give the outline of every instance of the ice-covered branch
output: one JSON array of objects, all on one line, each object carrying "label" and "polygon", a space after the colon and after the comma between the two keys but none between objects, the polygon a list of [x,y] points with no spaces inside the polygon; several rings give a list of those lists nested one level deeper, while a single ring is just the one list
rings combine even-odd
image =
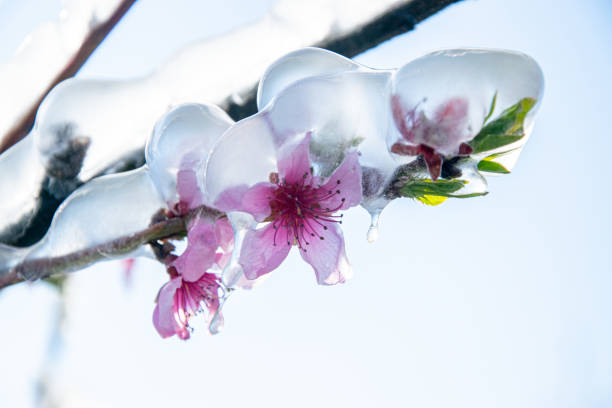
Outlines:
[{"label": "ice-covered branch", "polygon": [[[75,79],[63,82],[51,92],[39,108],[36,127],[25,139],[0,157],[0,172],[10,168],[13,177],[0,180],[0,191],[11,191],[11,204],[0,205],[0,241],[12,244],[29,245],[42,237],[57,206],[75,188],[93,177],[105,172],[112,172],[129,167],[142,162],[142,148],[155,120],[174,105],[185,102],[210,102],[222,104],[238,118],[255,112],[253,89],[261,73],[276,58],[296,48],[316,44],[325,45],[351,56],[413,27],[418,22],[456,0],[388,0],[372,2],[345,0],[303,2],[293,0],[281,0],[271,13],[258,22],[224,36],[194,45],[175,56],[168,64],[150,77],[131,81],[99,81]],[[62,162],[61,168],[71,167],[69,172],[53,172],[56,159]],[[77,163],[68,159],[72,155],[82,158]]]},{"label": "ice-covered branch", "polygon": [[13,284],[23,281],[25,276],[37,279],[44,278],[54,274],[65,273],[83,268],[101,260],[116,258],[127,255],[150,242],[168,238],[184,236],[187,232],[186,226],[189,220],[197,214],[214,220],[222,214],[212,209],[203,206],[190,211],[184,215],[162,220],[139,232],[126,236],[119,237],[110,241],[59,256],[30,259],[26,259],[15,267],[10,269],[0,270],[0,289]]},{"label": "ice-covered branch", "polygon": [[[461,0],[410,0],[396,2],[387,11],[374,16],[368,21],[363,22],[344,32],[332,33],[325,38],[312,44],[313,46],[323,48],[351,58],[376,46],[383,42],[403,33],[413,30],[417,24],[446,7]],[[253,114],[257,111],[256,100],[257,87],[253,86],[227,98],[221,105],[235,121]]]},{"label": "ice-covered branch", "polygon": [[29,35],[13,59],[0,67],[0,86],[4,91],[0,96],[0,106],[3,113],[0,119],[0,152],[4,151],[26,136],[33,126],[36,112],[43,99],[56,84],[74,75],[113,28],[137,0],[111,0],[102,3],[96,0],[87,0],[78,2],[69,2],[65,1],[57,23],[45,23]]},{"label": "ice-covered branch", "polygon": [[[487,194],[486,175],[510,173],[530,134],[543,92],[543,74],[536,61],[524,54],[506,50],[452,49],[430,53],[395,69],[377,70],[359,64],[340,55],[318,48],[306,48],[287,54],[270,65],[261,78],[257,95],[257,113],[236,123],[215,105],[185,104],[171,110],[158,121],[145,149],[146,165],[134,171],[97,178],[82,185],[62,204],[43,240],[28,248],[0,247],[0,287],[25,279],[36,279],[55,273],[72,271],[104,259],[147,254],[136,250],[148,242],[166,269],[168,279],[159,292],[152,320],[161,337],[190,338],[190,319],[201,312],[207,314],[210,333],[217,333],[223,322],[221,307],[235,289],[249,288],[280,266],[294,247],[313,270],[318,284],[333,285],[345,282],[353,275],[342,230],[345,213],[360,205],[373,216],[366,239],[375,241],[380,213],[391,200],[404,197],[437,206],[449,198],[477,197]],[[56,150],[45,145],[57,160],[46,170],[58,176],[73,176],[62,149]],[[80,137],[59,136],[60,141],[76,151],[88,144]],[[187,235],[187,246],[180,254],[170,241]],[[71,135],[69,127],[55,133]]]}]

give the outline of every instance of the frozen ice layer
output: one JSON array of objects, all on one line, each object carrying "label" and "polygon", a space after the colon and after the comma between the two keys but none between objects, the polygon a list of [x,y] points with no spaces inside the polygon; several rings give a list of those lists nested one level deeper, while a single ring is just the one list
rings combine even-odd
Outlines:
[{"label": "frozen ice layer", "polygon": [[56,20],[42,23],[33,31],[25,37],[13,57],[9,60],[0,64],[0,87],[3,91],[0,95],[0,109],[3,113],[0,117],[0,135],[4,135],[46,90],[62,69],[68,64],[79,48],[87,35],[110,16],[121,0],[63,0],[61,9]]},{"label": "frozen ice layer", "polygon": [[[411,62],[399,69],[394,76],[392,83],[394,117],[400,133],[390,134],[389,146],[400,140],[412,145],[424,144],[443,155],[459,155],[461,143],[469,144],[482,129],[486,119],[488,123],[498,117],[505,110],[526,99],[531,99],[536,103],[529,111],[524,123],[525,135],[518,141],[484,152],[476,152],[475,157],[482,158],[492,153],[513,150],[512,159],[506,159],[506,169],[511,170],[522,147],[528,139],[532,126],[533,119],[542,97],[544,82],[541,69],[531,57],[521,53],[509,51],[477,49],[451,49],[432,53]],[[405,154],[403,160],[410,161],[410,154]]]},{"label": "frozen ice layer", "polygon": [[29,220],[38,208],[40,200],[39,196],[45,171],[38,158],[38,154],[32,138],[26,138],[12,147],[0,156],[0,196],[5,197],[0,202],[0,239],[5,240],[14,240],[21,235],[29,224]]},{"label": "frozen ice layer", "polygon": [[143,167],[133,171],[96,178],[78,189],[66,199],[55,214],[52,224],[44,238],[34,246],[25,261],[44,258],[58,257],[107,243],[118,238],[125,237],[146,229],[151,223],[153,217],[160,209],[165,208],[165,204],[152,181],[147,168]]},{"label": "frozen ice layer", "polygon": [[201,201],[204,202],[203,192],[205,168],[209,153],[213,146],[221,136],[234,122],[224,111],[214,105],[186,104],[178,107],[165,114],[157,123],[151,137],[147,143],[145,151],[146,160],[152,179],[171,209],[179,200],[177,189],[177,177],[181,171],[194,171],[196,185],[200,186],[202,194]]},{"label": "frozen ice layer", "polygon": [[[41,105],[38,111],[33,134],[44,165],[48,168],[57,147],[68,140],[79,138],[88,141],[88,147],[78,177],[81,181],[86,181],[101,173],[127,154],[142,149],[157,119],[169,109],[168,102],[164,97],[140,81],[114,81],[69,79],[61,83],[50,92]],[[67,128],[71,129],[68,134],[62,130]]]}]

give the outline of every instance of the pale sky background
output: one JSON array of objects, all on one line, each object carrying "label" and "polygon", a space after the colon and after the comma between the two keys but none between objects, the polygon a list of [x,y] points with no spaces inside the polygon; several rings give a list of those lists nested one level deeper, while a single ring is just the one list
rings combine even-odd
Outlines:
[{"label": "pale sky background", "polygon": [[[15,286],[0,293],[0,407],[36,407],[35,382],[44,368],[66,406],[85,407],[243,406],[292,407],[465,407],[602,408],[612,406],[612,275],[610,194],[612,171],[606,155],[612,151],[609,117],[612,112],[612,3],[608,0],[485,0],[460,2],[424,22],[414,30],[360,56],[356,60],[374,67],[396,67],[434,49],[469,46],[522,50],[541,63],[547,86],[533,133],[511,175],[490,179],[488,197],[449,201],[433,208],[404,199],[393,202],[382,215],[379,241],[371,245],[364,240],[369,218],[362,208],[348,212],[344,226],[348,254],[356,273],[351,283],[334,287],[317,287],[312,271],[295,253],[256,290],[235,295],[225,307],[226,330],[214,338],[199,327],[188,342],[160,339],[151,323],[154,296],[165,279],[164,269],[150,261],[138,261],[131,284],[126,286],[118,263],[99,264],[73,275],[64,335],[55,343],[49,339],[58,297],[43,284]],[[188,42],[223,32],[262,15],[273,1],[162,1],[139,1],[86,65],[78,76],[122,78],[145,75]],[[9,58],[25,34],[42,21],[55,17],[59,1],[0,0],[0,62]]]}]

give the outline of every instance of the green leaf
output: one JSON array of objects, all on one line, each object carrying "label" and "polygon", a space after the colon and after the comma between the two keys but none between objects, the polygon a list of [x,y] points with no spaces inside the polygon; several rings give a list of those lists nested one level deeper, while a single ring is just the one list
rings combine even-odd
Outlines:
[{"label": "green leaf", "polygon": [[486,195],[486,192],[482,193],[458,194],[454,194],[466,185],[469,181],[456,179],[452,180],[439,179],[434,182],[430,179],[412,179],[405,183],[399,190],[402,196],[415,199],[425,204],[434,206],[443,203],[448,198],[468,198]]},{"label": "green leaf", "polygon": [[516,104],[503,111],[499,117],[485,125],[469,144],[473,149],[473,154],[492,150],[515,142],[523,138],[525,134],[523,126],[525,117],[535,104],[536,100],[532,98],[523,98]]},{"label": "green leaf", "polygon": [[416,199],[424,204],[432,206],[435,206],[441,204],[445,201],[446,201],[448,197],[439,196],[433,195],[425,195],[421,197],[416,197]]},{"label": "green leaf", "polygon": [[487,172],[492,173],[506,174],[510,173],[510,171],[500,164],[491,160],[487,160],[488,158],[481,160],[478,164],[478,170]]},{"label": "green leaf", "polygon": [[496,91],[492,100],[492,101],[489,112],[488,113],[486,117],[484,118],[483,123],[483,124],[487,122],[490,118],[492,115],[496,105],[497,95],[498,95],[497,91]]}]

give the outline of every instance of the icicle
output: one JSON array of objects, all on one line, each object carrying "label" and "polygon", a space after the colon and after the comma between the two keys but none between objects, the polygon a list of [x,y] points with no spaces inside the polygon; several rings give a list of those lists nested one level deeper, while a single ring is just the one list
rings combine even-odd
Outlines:
[{"label": "icicle", "polygon": [[373,243],[378,239],[379,234],[378,225],[379,221],[380,211],[376,212],[374,212],[370,213],[371,217],[371,221],[367,234],[367,238],[368,242]]}]

